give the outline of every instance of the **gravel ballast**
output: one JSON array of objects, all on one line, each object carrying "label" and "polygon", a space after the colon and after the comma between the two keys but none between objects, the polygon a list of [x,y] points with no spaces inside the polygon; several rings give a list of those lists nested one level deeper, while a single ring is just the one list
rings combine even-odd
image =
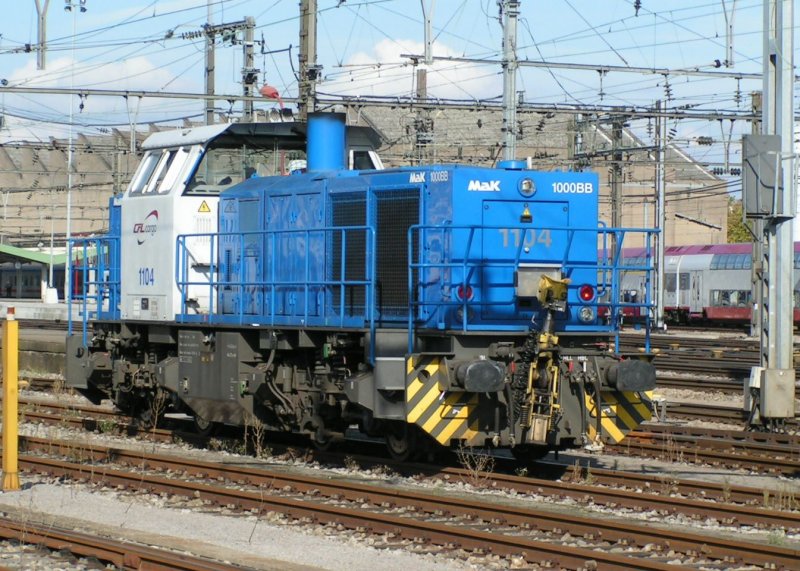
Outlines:
[{"label": "gravel ballast", "polygon": [[[428,555],[419,555],[398,550],[372,547],[354,539],[325,537],[321,531],[317,533],[270,523],[270,515],[233,517],[190,510],[154,506],[146,496],[121,495],[112,490],[99,490],[86,485],[69,482],[56,484],[27,477],[23,491],[0,493],[0,509],[16,521],[56,522],[58,526],[72,525],[79,529],[105,536],[156,545],[244,565],[261,570],[343,570],[354,571],[395,570],[434,571],[475,569],[471,565]],[[373,541],[380,546],[380,538]]]}]

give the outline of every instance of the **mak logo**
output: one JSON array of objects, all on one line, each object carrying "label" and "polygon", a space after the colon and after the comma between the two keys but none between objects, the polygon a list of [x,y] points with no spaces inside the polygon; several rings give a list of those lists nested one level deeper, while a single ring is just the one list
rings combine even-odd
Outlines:
[{"label": "mak logo", "polygon": [[158,210],[153,210],[146,216],[142,222],[135,223],[133,227],[133,234],[136,236],[137,244],[142,245],[148,236],[152,236],[157,232],[158,214]]},{"label": "mak logo", "polygon": [[470,180],[468,184],[467,191],[489,192],[500,192],[500,181],[498,180],[488,181]]},{"label": "mak logo", "polygon": [[425,181],[425,173],[423,172],[414,173],[412,172],[409,177],[409,183],[424,183]]}]

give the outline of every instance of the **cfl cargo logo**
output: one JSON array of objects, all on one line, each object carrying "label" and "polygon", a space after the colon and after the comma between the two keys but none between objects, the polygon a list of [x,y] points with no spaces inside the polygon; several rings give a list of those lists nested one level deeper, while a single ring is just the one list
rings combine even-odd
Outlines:
[{"label": "cfl cargo logo", "polygon": [[488,181],[470,180],[468,184],[467,191],[487,192],[500,192],[500,181],[498,180]]},{"label": "cfl cargo logo", "polygon": [[135,223],[133,227],[133,233],[136,237],[137,243],[140,245],[144,243],[148,236],[152,236],[157,232],[158,214],[158,210],[153,210],[146,216],[142,222]]}]

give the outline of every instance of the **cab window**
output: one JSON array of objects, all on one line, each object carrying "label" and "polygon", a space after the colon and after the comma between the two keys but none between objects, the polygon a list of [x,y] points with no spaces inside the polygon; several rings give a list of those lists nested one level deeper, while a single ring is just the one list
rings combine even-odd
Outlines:
[{"label": "cab window", "polygon": [[131,185],[129,195],[140,195],[148,185],[164,151],[158,151],[151,151],[147,152],[142,161]]},{"label": "cab window", "polygon": [[282,149],[276,146],[267,149],[242,146],[215,146],[211,145],[203,154],[188,180],[184,194],[200,196],[205,195],[217,195],[222,191],[249,178],[289,174],[291,165],[305,159],[305,153],[297,149]]}]

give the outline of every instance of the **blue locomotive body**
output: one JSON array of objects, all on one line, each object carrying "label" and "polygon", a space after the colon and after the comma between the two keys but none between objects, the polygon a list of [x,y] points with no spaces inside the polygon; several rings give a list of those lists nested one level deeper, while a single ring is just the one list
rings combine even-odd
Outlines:
[{"label": "blue locomotive body", "polygon": [[[174,408],[190,413],[203,425],[246,422],[252,416],[272,428],[309,434],[318,444],[326,444],[355,424],[365,434],[384,437],[393,455],[404,458],[428,444],[507,447],[529,458],[543,451],[605,440],[616,442],[650,415],[645,392],[654,386],[655,374],[647,352],[631,357],[614,353],[617,322],[606,317],[619,312],[619,258],[626,234],[641,233],[647,249],[653,231],[608,229],[598,222],[598,179],[596,173],[532,171],[516,160],[493,168],[451,165],[353,171],[344,169],[344,122],[332,114],[309,118],[308,172],[286,176],[240,177],[241,183],[221,189],[216,203],[217,220],[213,231],[163,235],[175,266],[174,280],[162,280],[161,259],[142,266],[142,256],[165,257],[149,243],[158,243],[162,223],[145,192],[130,191],[121,199],[122,235],[97,239],[95,260],[117,260],[138,283],[126,293],[125,284],[84,280],[94,292],[95,310],[84,302],[84,332],[68,341],[67,377],[72,387],[113,397],[122,407],[144,409],[165,392]],[[185,167],[185,184],[162,194],[174,200],[175,229],[187,206],[202,215],[209,207],[191,183],[200,171]],[[209,149],[183,153],[205,167],[204,182],[224,161],[205,159]],[[84,270],[86,276],[126,276],[125,271]],[[154,318],[174,298],[174,317]],[[247,155],[235,149],[224,157]],[[146,190],[158,183],[139,183]]]},{"label": "blue locomotive body", "polygon": [[558,328],[565,331],[612,331],[612,325],[598,321],[598,276],[597,177],[595,173],[533,172],[513,164],[508,168],[491,169],[456,165],[376,171],[334,171],[268,179],[253,178],[220,195],[219,271],[217,308],[209,320],[227,323],[303,326],[388,327],[420,327],[437,329],[525,331],[542,306],[524,282],[544,272],[568,279],[566,310],[557,315]]}]

